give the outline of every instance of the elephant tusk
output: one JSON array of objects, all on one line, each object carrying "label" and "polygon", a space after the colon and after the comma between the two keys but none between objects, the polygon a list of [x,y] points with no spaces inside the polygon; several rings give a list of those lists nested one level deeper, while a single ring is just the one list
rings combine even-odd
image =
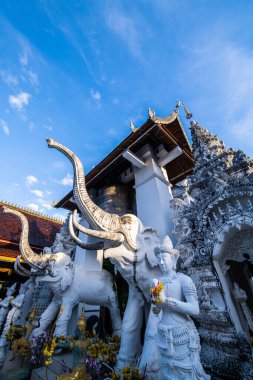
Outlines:
[{"label": "elephant tusk", "polygon": [[91,236],[101,238],[107,240],[116,241],[114,242],[122,243],[124,240],[124,236],[122,233],[114,232],[101,231],[89,229],[81,225],[77,220],[77,210],[74,210],[73,215],[73,225],[80,231]]},{"label": "elephant tusk", "polygon": [[30,275],[20,270],[17,263],[17,259],[14,263],[14,269],[16,273],[23,277],[30,277]]},{"label": "elephant tusk", "polygon": [[18,268],[20,272],[21,271],[27,276],[33,276],[44,275],[45,273],[45,271],[40,271],[42,270],[35,271],[33,272],[29,270],[22,266],[21,262],[20,264],[20,258],[22,257],[18,256],[15,262],[14,267],[15,269]]},{"label": "elephant tusk", "polygon": [[86,243],[77,237],[74,231],[73,224],[73,218],[72,213],[69,218],[69,231],[72,238],[77,244],[79,246],[82,248],[89,250],[99,250],[104,248],[104,244],[101,240],[101,242],[93,243]]}]

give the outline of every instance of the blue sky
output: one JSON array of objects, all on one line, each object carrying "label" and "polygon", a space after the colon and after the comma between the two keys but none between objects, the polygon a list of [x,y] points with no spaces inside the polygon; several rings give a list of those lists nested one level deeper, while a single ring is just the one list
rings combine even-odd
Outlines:
[{"label": "blue sky", "polygon": [[[149,106],[156,111],[157,116],[166,116],[172,112],[177,98],[185,102],[197,121],[222,139],[229,148],[241,149],[253,157],[253,30],[252,25],[253,1],[213,0],[137,0],[133,1],[101,0],[26,0],[12,1],[2,0],[0,4],[0,119],[1,175],[0,198],[53,215],[65,213],[52,208],[52,200],[58,200],[71,189],[72,169],[67,160],[58,152],[47,148],[45,138],[51,137],[66,145],[81,157],[88,171],[130,133],[129,123],[131,118],[138,128],[147,118],[147,111]],[[189,137],[188,124],[181,113],[181,118]]]}]

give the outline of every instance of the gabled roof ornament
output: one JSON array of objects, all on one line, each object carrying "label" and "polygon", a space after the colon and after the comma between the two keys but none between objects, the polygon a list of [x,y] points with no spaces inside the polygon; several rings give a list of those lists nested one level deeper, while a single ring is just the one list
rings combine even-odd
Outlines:
[{"label": "gabled roof ornament", "polygon": [[150,118],[153,118],[155,115],[155,111],[153,111],[149,106],[148,110],[148,114]]},{"label": "gabled roof ornament", "polygon": [[139,129],[135,127],[133,122],[134,121],[130,120],[130,128],[132,132],[135,132]]},{"label": "gabled roof ornament", "polygon": [[174,112],[177,113],[179,112],[179,108],[181,105],[181,101],[177,100],[176,101],[176,105],[174,109]]},{"label": "gabled roof ornament", "polygon": [[166,117],[164,118],[155,116],[155,111],[153,111],[149,106],[148,111],[149,118],[154,122],[154,123],[166,125],[172,122],[177,118],[178,114],[176,110],[174,108],[174,112]]}]

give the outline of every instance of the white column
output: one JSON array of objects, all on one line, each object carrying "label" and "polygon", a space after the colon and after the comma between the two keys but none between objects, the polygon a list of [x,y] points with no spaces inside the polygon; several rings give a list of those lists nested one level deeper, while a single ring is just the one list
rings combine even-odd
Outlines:
[{"label": "white column", "polygon": [[[93,250],[86,250],[77,246],[76,248],[75,261],[74,259],[75,264],[83,266],[84,270],[97,271],[102,270],[103,256],[103,251],[101,250],[97,251]],[[73,309],[71,320],[69,322],[68,331],[68,335],[74,335],[76,324],[81,314],[82,308],[82,304],[80,304]],[[85,304],[85,312],[86,319],[92,315],[99,315],[100,307],[91,305]],[[83,233],[79,232],[78,237],[83,241],[89,243],[95,243],[95,238],[89,236]],[[89,225],[85,219],[82,219],[80,222],[84,227],[89,228]],[[89,310],[96,310],[96,312],[89,312]]]},{"label": "white column", "polygon": [[152,148],[147,143],[136,155],[146,162],[144,167],[138,167],[134,166],[134,171],[137,209],[138,216],[144,225],[154,227],[162,238],[167,234],[172,240],[175,244],[175,240],[172,234],[173,229],[173,225],[171,217],[170,201],[173,197],[171,191],[170,186],[165,169],[161,168],[158,164],[153,154]]},{"label": "white column", "polygon": [[[85,270],[101,270],[102,268],[101,251],[91,250],[86,250],[77,246],[76,250],[75,259],[75,264],[79,264],[84,266]],[[81,232],[80,231],[78,237],[83,241],[87,243],[93,243],[98,240],[85,234]],[[79,222],[85,227],[90,229],[89,225],[85,219],[83,219]]]}]

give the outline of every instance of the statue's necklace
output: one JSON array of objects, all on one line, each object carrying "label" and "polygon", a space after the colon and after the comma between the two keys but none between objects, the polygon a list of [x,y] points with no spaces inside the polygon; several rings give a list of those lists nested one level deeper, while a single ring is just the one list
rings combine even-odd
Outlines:
[{"label": "statue's necklace", "polygon": [[172,274],[174,275],[168,276],[170,275],[166,276],[165,276],[161,278],[161,282],[166,284],[167,283],[172,283],[172,281],[178,277],[177,273]]}]

